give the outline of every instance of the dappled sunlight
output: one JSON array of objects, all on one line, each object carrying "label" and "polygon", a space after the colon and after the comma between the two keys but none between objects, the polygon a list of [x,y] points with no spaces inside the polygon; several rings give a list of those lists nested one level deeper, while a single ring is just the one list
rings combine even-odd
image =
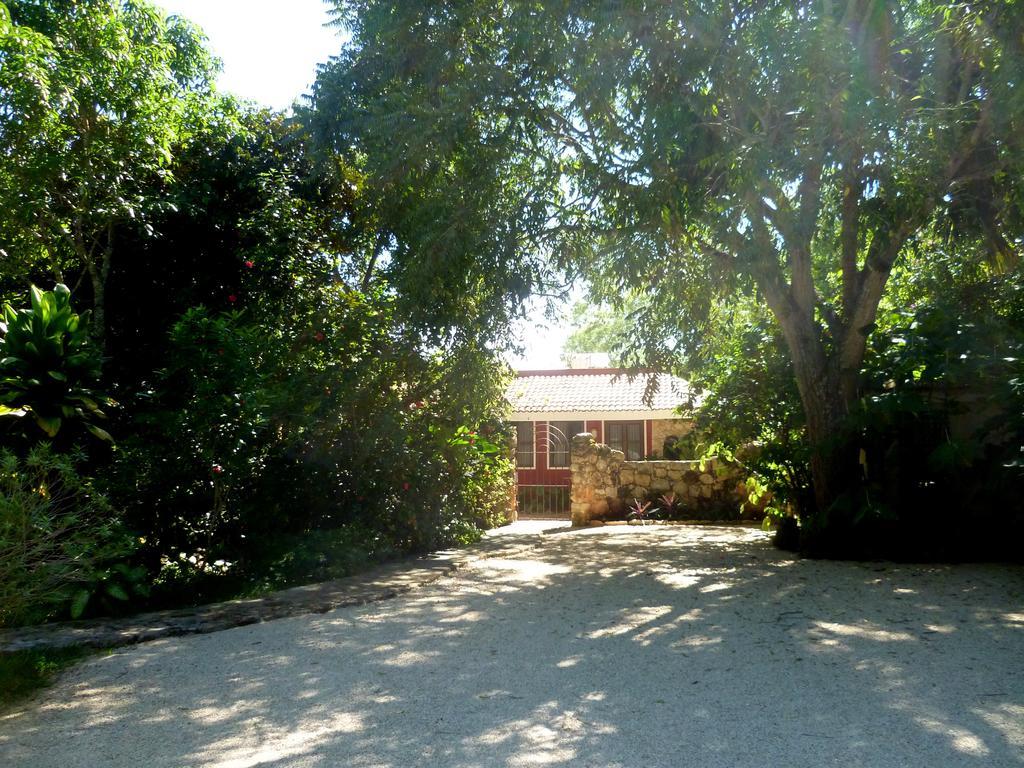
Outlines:
[{"label": "dappled sunlight", "polygon": [[655,577],[659,582],[673,589],[684,589],[692,587],[702,582],[703,576],[683,571],[676,573],[660,573]]},{"label": "dappled sunlight", "polygon": [[516,581],[527,582],[536,587],[544,586],[544,580],[549,577],[568,573],[571,569],[566,566],[532,559],[486,559],[474,564],[475,568],[497,572],[500,578]]},{"label": "dappled sunlight", "polygon": [[876,626],[866,625],[854,625],[831,622],[815,621],[812,636],[822,633],[844,637],[855,637],[879,642],[916,641],[914,636],[906,632],[888,630]]},{"label": "dappled sunlight", "polygon": [[985,758],[991,755],[991,750],[977,734],[953,722],[948,718],[932,713],[918,711],[920,707],[920,702],[910,701],[892,705],[894,709],[901,711],[909,717],[917,726],[939,738],[947,740],[953,752],[973,757]]},{"label": "dappled sunlight", "polygon": [[948,624],[944,625],[934,624],[929,623],[923,625],[926,632],[946,635],[951,634],[957,631],[956,627]]},{"label": "dappled sunlight", "polygon": [[983,566],[943,568],[801,560],[774,550],[760,530],[680,526],[604,527],[547,535],[527,554],[478,560],[452,577],[393,600],[206,635],[155,642],[89,661],[70,673],[29,712],[0,720],[0,762],[15,768],[92,768],[58,745],[84,738],[110,765],[300,768],[341,765],[404,768],[408,766],[679,766],[681,753],[689,764],[809,766],[768,738],[779,730],[829,749],[830,761],[853,765],[1003,765],[1024,763],[1024,689],[1019,648],[1024,646],[1024,570]]},{"label": "dappled sunlight", "polygon": [[316,751],[317,747],[329,738],[354,733],[363,729],[362,717],[358,714],[345,712],[335,714],[315,725],[311,723],[287,732],[260,728],[254,725],[253,730],[258,732],[260,744],[253,745],[253,734],[234,736],[212,745],[205,751],[193,756],[194,760],[212,768],[248,768],[275,763],[287,758],[307,755]]},{"label": "dappled sunlight", "polygon": [[674,608],[667,606],[652,606],[626,610],[613,625],[588,633],[586,637],[593,639],[626,634],[655,621],[671,613]]},{"label": "dappled sunlight", "polygon": [[387,651],[380,651],[378,648],[378,652],[385,657],[379,663],[392,667],[410,667],[427,662],[438,655],[438,652],[426,651],[412,652],[414,651],[404,651],[396,653],[392,653]]},{"label": "dappled sunlight", "polygon": [[990,727],[999,732],[1008,743],[1019,749],[1024,750],[1024,729],[1021,724],[1024,723],[1024,704],[1015,704],[1003,703],[990,708],[974,708],[973,712],[986,722]]},{"label": "dappled sunlight", "polygon": [[720,581],[702,586],[699,590],[703,594],[722,591],[730,589],[736,586],[736,583],[732,581]]},{"label": "dappled sunlight", "polygon": [[677,648],[699,648],[699,647],[716,645],[723,642],[723,638],[713,635],[691,635],[672,643],[672,647]]}]

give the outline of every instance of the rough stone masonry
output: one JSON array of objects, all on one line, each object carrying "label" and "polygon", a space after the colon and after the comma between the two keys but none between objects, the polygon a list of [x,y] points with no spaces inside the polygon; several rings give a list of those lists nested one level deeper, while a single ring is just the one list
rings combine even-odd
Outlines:
[{"label": "rough stone masonry", "polygon": [[687,517],[700,517],[701,513],[719,512],[726,508],[738,512],[748,499],[744,470],[740,465],[715,458],[686,461],[627,461],[622,452],[596,442],[590,433],[582,433],[572,438],[571,483],[571,513],[573,526],[586,525],[595,520],[624,517],[627,505],[635,498],[643,500],[667,493],[674,493]]}]

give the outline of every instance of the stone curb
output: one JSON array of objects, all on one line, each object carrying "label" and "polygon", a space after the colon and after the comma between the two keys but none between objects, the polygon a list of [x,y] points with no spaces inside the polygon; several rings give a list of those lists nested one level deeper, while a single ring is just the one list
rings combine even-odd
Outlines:
[{"label": "stone curb", "polygon": [[79,647],[102,649],[135,644],[167,637],[211,633],[231,628],[305,614],[322,613],[341,607],[362,605],[392,598],[430,584],[483,558],[510,558],[534,548],[540,543],[542,534],[509,535],[487,539],[464,549],[440,551],[427,556],[389,563],[362,573],[336,580],[282,590],[263,597],[222,602],[195,607],[151,612],[117,619],[62,622],[0,631],[0,655],[19,651]]}]

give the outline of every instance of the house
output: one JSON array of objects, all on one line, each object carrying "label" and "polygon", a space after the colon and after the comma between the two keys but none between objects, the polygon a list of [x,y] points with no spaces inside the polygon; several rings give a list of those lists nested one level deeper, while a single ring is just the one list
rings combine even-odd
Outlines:
[{"label": "house", "polygon": [[692,420],[680,416],[679,409],[692,401],[690,389],[685,381],[665,373],[630,373],[620,368],[568,368],[552,370],[528,370],[518,372],[506,395],[512,407],[512,420],[517,428],[517,477],[519,485],[519,509],[521,514],[568,514],[569,504],[571,438],[578,433],[591,432],[596,440],[624,453],[627,461],[663,456],[667,443],[686,434],[692,427]]}]

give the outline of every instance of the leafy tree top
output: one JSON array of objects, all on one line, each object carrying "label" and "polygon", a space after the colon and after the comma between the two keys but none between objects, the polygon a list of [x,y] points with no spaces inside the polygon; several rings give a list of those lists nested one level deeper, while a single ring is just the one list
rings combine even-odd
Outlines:
[{"label": "leafy tree top", "polygon": [[[1024,18],[1011,0],[973,4],[929,1],[679,2],[408,2],[353,0],[336,3],[339,21],[352,31],[352,45],[321,74],[314,97],[323,145],[366,157],[367,187],[380,193],[379,219],[390,235],[394,269],[410,272],[444,263],[444,287],[459,291],[483,281],[494,297],[516,303],[526,286],[537,285],[550,260],[598,276],[607,295],[632,289],[653,292],[651,332],[673,308],[687,316],[681,347],[696,345],[717,291],[753,285],[782,327],[814,444],[829,440],[857,392],[867,340],[894,266],[929,237],[957,238],[964,252],[985,251],[995,263],[1013,266],[1020,246],[1024,51],[1020,44]],[[822,454],[813,458],[820,503],[831,497],[833,462]]]}]

